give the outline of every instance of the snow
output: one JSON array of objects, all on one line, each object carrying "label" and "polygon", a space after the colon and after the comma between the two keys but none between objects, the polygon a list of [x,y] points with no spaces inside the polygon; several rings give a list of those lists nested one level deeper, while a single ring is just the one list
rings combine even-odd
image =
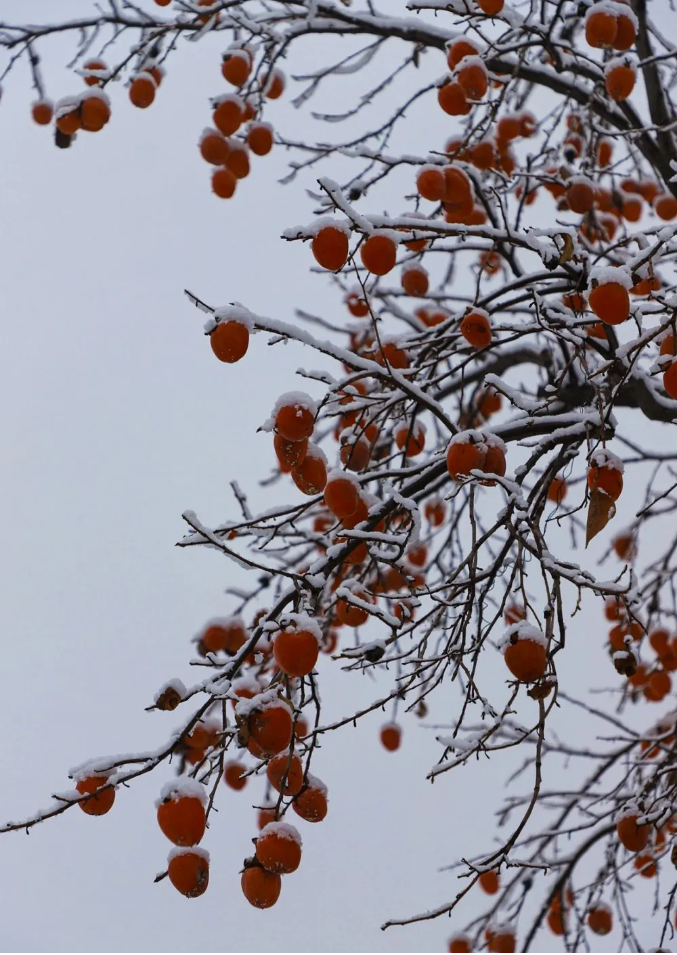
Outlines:
[{"label": "snow", "polygon": [[239,107],[240,111],[244,111],[244,101],[237,93],[227,93],[211,98],[212,105],[216,106],[226,102],[231,102],[235,104]]},{"label": "snow", "polygon": [[281,705],[287,706],[287,704],[280,698],[278,688],[274,687],[256,695],[250,699],[246,698],[241,698],[237,705],[235,712],[237,717],[245,719],[249,717],[250,713],[255,710],[260,711],[267,709],[275,708]]},{"label": "snow", "polygon": [[[309,226],[301,228],[304,235],[314,237],[325,228],[332,228],[343,232],[346,236],[350,237],[351,233],[351,227],[350,222],[346,219],[337,219],[325,216],[317,219]],[[297,238],[297,233],[292,229],[287,229],[283,234],[284,237],[291,238]]]},{"label": "snow", "polygon": [[620,458],[612,452],[605,448],[601,447],[591,453],[589,460],[590,468],[595,467],[599,468],[604,467],[619,471],[622,475],[624,472],[624,465]]},{"label": "snow", "polygon": [[161,790],[159,799],[155,803],[157,808],[164,802],[168,800],[176,801],[181,798],[186,797],[199,799],[204,807],[207,803],[207,792],[205,787],[194,778],[187,776],[181,776],[165,783]]},{"label": "snow", "polygon": [[308,788],[322,792],[328,799],[328,792],[326,784],[318,778],[314,776],[307,772],[306,779]]},{"label": "snow", "polygon": [[269,823],[261,829],[258,839],[270,835],[275,835],[279,838],[296,842],[300,848],[302,845],[302,838],[300,832],[292,825],[284,822],[274,821]]},{"label": "snow", "polygon": [[217,324],[228,322],[235,322],[244,326],[251,332],[254,328],[254,316],[246,307],[236,304],[216,308],[213,313],[213,318]]},{"label": "snow", "polygon": [[293,613],[291,614],[285,614],[280,620],[280,624],[281,630],[277,633],[298,630],[308,631],[313,634],[317,640],[319,645],[322,639],[322,632],[316,620],[304,613]]},{"label": "snow", "polygon": [[600,285],[611,284],[618,284],[630,291],[634,283],[632,279],[630,270],[627,268],[604,265],[591,268],[589,279],[588,290],[592,290],[595,282]]},{"label": "snow", "polygon": [[[334,468],[329,471],[327,475],[327,485],[333,481],[346,481],[354,485],[359,491],[360,487],[360,481],[354,472],[344,470],[340,468]],[[350,405],[348,405],[344,406],[350,408]]]},{"label": "snow", "polygon": [[184,847],[176,846],[170,850],[167,859],[168,863],[172,861],[175,858],[184,855],[196,855],[205,860],[208,864],[210,860],[210,855],[208,851],[199,846]]},{"label": "snow", "polygon": [[540,645],[547,648],[547,640],[544,634],[536,627],[526,621],[522,620],[509,627],[505,632],[503,638],[498,644],[498,648],[502,653],[514,642],[512,638],[516,637],[518,642],[525,640],[540,644]]},{"label": "snow", "polygon": [[469,429],[471,430],[462,431],[452,436],[449,445],[460,444],[467,444],[472,443],[480,446],[484,446],[484,433],[475,429]]}]

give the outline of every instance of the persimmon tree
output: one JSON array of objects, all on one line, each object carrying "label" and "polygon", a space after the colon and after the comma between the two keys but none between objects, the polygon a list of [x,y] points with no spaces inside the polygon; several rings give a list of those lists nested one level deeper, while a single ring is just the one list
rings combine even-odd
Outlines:
[{"label": "persimmon tree", "polygon": [[[671,673],[677,669],[675,420],[677,416],[675,256],[677,221],[674,15],[664,5],[652,19],[645,0],[504,4],[503,0],[411,0],[396,11],[368,0],[115,0],[89,5],[78,19],[41,24],[0,24],[4,85],[22,60],[31,66],[34,122],[52,128],[57,147],[80,149],[122,109],[151,108],[178,47],[190,42],[214,57],[214,96],[198,146],[219,200],[245,189],[270,149],[290,151],[289,181],[303,176],[310,189],[307,225],[290,227],[283,237],[336,291],[336,317],[267,318],[236,302],[217,307],[192,289],[187,298],[203,312],[214,360],[247,362],[252,334],[313,350],[326,370],[299,372],[313,387],[270,395],[269,434],[289,503],[257,513],[234,481],[232,510],[213,528],[188,511],[182,547],[209,547],[253,572],[251,589],[232,594],[232,616],[207,621],[188,657],[200,676],[190,687],[172,679],[160,688],[150,709],[178,711],[182,727],[153,752],[87,762],[74,775],[75,789],[57,796],[51,808],[1,830],[24,830],[76,806],[95,816],[112,810],[118,788],[151,771],[165,772],[157,823],[174,846],[165,873],[183,895],[200,896],[208,886],[209,856],[199,845],[224,789],[254,791],[260,832],[241,876],[244,896],[260,909],[276,904],[284,877],[302,863],[300,826],[332,819],[321,770],[334,734],[375,711],[386,711],[381,744],[395,752],[408,721],[424,716],[441,696],[454,707],[429,778],[450,778],[471,761],[514,748],[523,792],[507,796],[494,834],[483,820],[475,856],[456,862],[459,886],[445,904],[417,916],[404,913],[383,927],[451,915],[454,927],[449,951],[529,951],[543,926],[559,937],[567,951],[586,950],[592,936],[613,933],[619,951],[669,945],[676,914],[675,721]],[[607,707],[558,683],[582,599],[595,600],[608,626]],[[347,688],[359,673],[375,675],[373,704],[334,723],[322,718],[322,673],[342,667]],[[73,83],[60,100],[41,68],[41,48],[64,34],[73,45]],[[275,126],[275,99],[289,96],[301,111],[324,96],[317,142]],[[585,741],[564,739],[551,722],[566,710],[584,712],[589,728]],[[404,76],[408,93],[374,124],[372,106]],[[652,913],[636,911],[635,885],[660,874]],[[408,134],[420,102],[437,101],[439,125]],[[296,76],[296,48],[322,44],[321,66]],[[660,549],[642,554],[641,534],[658,520]],[[481,915],[464,915],[470,892],[488,897]],[[633,482],[644,502],[628,514],[622,493]],[[639,940],[635,926],[637,915],[651,916],[652,938]],[[329,95],[357,78],[362,92],[354,99]],[[606,541],[600,568],[587,544]],[[440,78],[422,83],[424,63]],[[379,211],[385,194],[398,211]],[[646,443],[632,437],[646,423]]]}]

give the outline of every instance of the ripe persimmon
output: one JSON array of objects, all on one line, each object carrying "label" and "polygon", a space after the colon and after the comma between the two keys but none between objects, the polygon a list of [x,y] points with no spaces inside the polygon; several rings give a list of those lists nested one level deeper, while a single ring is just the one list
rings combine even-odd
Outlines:
[{"label": "ripe persimmon", "polygon": [[247,352],[249,344],[249,330],[243,323],[233,320],[218,323],[209,336],[212,350],[219,360],[226,363],[234,363],[240,360]]},{"label": "ripe persimmon", "polygon": [[438,498],[433,498],[425,503],[424,508],[424,514],[426,518],[432,526],[437,527],[441,525],[444,521],[446,516],[446,507],[445,502]]},{"label": "ripe persimmon", "polygon": [[567,494],[567,485],[565,479],[558,477],[552,479],[548,488],[547,499],[561,505]]},{"label": "ripe persimmon", "polygon": [[275,755],[288,748],[292,735],[292,715],[289,706],[281,700],[272,698],[267,700],[250,710],[247,720],[249,731],[254,742],[268,755]]},{"label": "ripe persimmon", "polygon": [[654,210],[659,218],[665,221],[673,220],[677,215],[677,198],[670,193],[665,193],[656,197],[653,203]]},{"label": "ripe persimmon", "polygon": [[180,893],[189,898],[195,898],[201,896],[207,889],[209,881],[209,855],[205,850],[194,848],[187,849],[181,848],[176,848],[170,851],[168,862],[168,875],[171,882]]},{"label": "ripe persimmon", "polygon": [[231,136],[238,130],[243,120],[243,104],[241,98],[235,94],[231,94],[217,98],[215,102],[213,114],[212,118],[214,126],[226,137]]},{"label": "ripe persimmon", "polygon": [[110,118],[110,108],[106,99],[103,94],[87,96],[83,99],[80,106],[80,120],[82,129],[91,132],[98,132],[106,125]]},{"label": "ripe persimmon", "polygon": [[479,56],[465,57],[460,63],[456,72],[456,80],[462,88],[467,99],[471,101],[479,101],[485,96],[488,89],[488,74],[483,62]]},{"label": "ripe persimmon", "polygon": [[588,910],[587,923],[592,932],[598,935],[606,935],[611,932],[613,923],[611,910],[605,905],[599,903]]},{"label": "ripe persimmon", "polygon": [[102,59],[90,59],[83,66],[83,71],[86,75],[83,76],[84,82],[89,86],[101,86],[103,79],[95,74],[98,72],[103,72],[107,71],[107,65]]},{"label": "ripe persimmon", "polygon": [[387,751],[394,751],[398,750],[401,744],[402,732],[401,727],[395,723],[389,723],[382,726],[380,733],[380,739],[383,746]]},{"label": "ripe persimmon", "polygon": [[482,470],[486,455],[486,450],[485,446],[473,442],[472,437],[461,434],[452,439],[448,447],[446,460],[448,471],[451,477],[457,480],[469,475],[472,470]]},{"label": "ripe persimmon", "polygon": [[213,165],[220,166],[224,166],[230,150],[228,141],[218,130],[206,129],[202,135],[199,142],[199,148],[203,159]]},{"label": "ripe persimmon", "polygon": [[278,69],[273,69],[268,76],[264,85],[264,92],[266,97],[270,99],[276,99],[280,97],[285,90],[286,80],[284,73]]},{"label": "ripe persimmon", "polygon": [[241,142],[231,140],[228,153],[225,164],[232,174],[238,179],[246,178],[250,173],[249,152],[247,147]]},{"label": "ripe persimmon", "polygon": [[297,870],[301,860],[302,850],[302,842],[300,834],[293,826],[282,822],[272,822],[265,826],[261,831],[256,841],[256,858],[267,871],[279,874],[288,874]]},{"label": "ripe persimmon", "polygon": [[194,782],[193,788],[184,794],[180,788],[173,790],[165,786],[166,793],[157,807],[157,817],[160,828],[166,837],[177,846],[194,846],[200,842],[205,832],[206,822],[204,799],[197,795],[192,793],[199,784]]},{"label": "ripe persimmon", "polygon": [[349,252],[349,241],[347,231],[335,225],[325,225],[316,232],[312,240],[311,247],[314,256],[319,265],[330,271],[339,271],[347,263]]},{"label": "ripe persimmon", "polygon": [[616,16],[601,4],[594,4],[588,11],[585,23],[585,35],[588,45],[594,48],[603,48],[613,46],[618,30],[618,25]]},{"label": "ripe persimmon", "polygon": [[663,385],[667,394],[673,399],[677,399],[677,361],[673,361],[663,373]]},{"label": "ripe persimmon", "polygon": [[326,458],[320,448],[313,444],[309,444],[303,461],[291,469],[291,476],[298,489],[303,493],[309,496],[313,496],[322,492],[326,486],[327,474]]},{"label": "ripe persimmon", "polygon": [[93,774],[77,781],[76,789],[81,795],[88,794],[94,794],[78,803],[83,812],[90,815],[102,815],[107,813],[112,807],[115,800],[115,789],[112,785],[105,789],[100,789],[108,784],[108,774]]},{"label": "ripe persimmon", "polygon": [[61,105],[57,104],[55,125],[60,132],[67,136],[72,136],[81,128],[80,113],[79,106],[69,105]]},{"label": "ripe persimmon", "polygon": [[404,451],[406,458],[415,457],[422,452],[425,446],[426,429],[422,422],[416,421],[412,423],[404,422],[399,424],[395,427],[394,432],[395,441],[398,448]]},{"label": "ripe persimmon", "polygon": [[627,51],[633,46],[636,36],[636,30],[635,25],[631,17],[624,13],[620,13],[616,15],[617,29],[616,35],[612,45],[614,50],[619,51]]},{"label": "ripe persimmon", "polygon": [[339,519],[350,517],[356,512],[360,500],[359,495],[359,485],[356,480],[339,472],[331,472],[328,477],[327,483],[324,490],[324,497],[325,503],[333,515]]},{"label": "ripe persimmon", "polygon": [[499,891],[500,885],[500,875],[498,871],[493,869],[481,873],[478,880],[480,886],[484,892],[490,895],[494,895]]},{"label": "ripe persimmon", "polygon": [[630,66],[620,62],[612,61],[607,67],[605,71],[605,87],[610,98],[617,102],[621,102],[627,100],[633,92],[636,80],[636,71]]},{"label": "ripe persimmon", "polygon": [[360,248],[360,252],[362,263],[365,269],[374,274],[380,276],[387,274],[395,266],[397,253],[396,244],[390,236],[384,234],[376,233],[367,238]]},{"label": "ripe persimmon", "polygon": [[299,793],[303,785],[303,768],[300,758],[295,754],[284,752],[270,759],[267,766],[267,777],[271,785],[277,792],[287,796],[294,796]]},{"label": "ripe persimmon", "polygon": [[515,678],[521,682],[532,683],[541,678],[545,673],[547,662],[547,655],[542,636],[533,628],[524,624],[517,624],[509,632],[504,653],[504,659],[508,668]]},{"label": "ripe persimmon", "polygon": [[419,264],[404,266],[401,276],[401,284],[403,289],[408,295],[421,298],[427,294],[429,285],[428,271]]},{"label": "ripe persimmon", "polygon": [[416,179],[417,189],[420,195],[427,200],[436,202],[443,199],[445,191],[445,179],[443,170],[440,166],[426,165],[419,172]]},{"label": "ripe persimmon", "polygon": [[472,347],[478,349],[486,348],[491,343],[492,335],[490,322],[487,313],[480,309],[474,308],[462,320],[459,327],[461,334]]},{"label": "ripe persimmon", "polygon": [[248,784],[248,779],[246,775],[246,766],[242,763],[235,760],[230,760],[225,765],[223,777],[226,785],[234,790],[239,791],[243,789]]},{"label": "ripe persimmon", "polygon": [[281,878],[279,874],[268,871],[259,864],[252,864],[245,868],[241,877],[241,885],[243,893],[252,906],[263,909],[273,906],[278,900],[281,889]]},{"label": "ripe persimmon", "polygon": [[[367,610],[341,597],[336,604],[336,619],[339,624],[351,627],[356,628],[364,624],[369,619],[369,614]],[[367,594],[362,590],[355,589],[354,594],[358,599],[364,601],[368,600]]]},{"label": "ripe persimmon", "polygon": [[279,399],[274,412],[274,425],[276,432],[289,441],[301,441],[311,436],[314,428],[315,410],[314,402],[306,396],[299,393],[292,392],[284,395]]},{"label": "ripe persimmon", "polygon": [[448,946],[448,953],[472,953],[472,941],[468,936],[462,935],[456,935],[449,939]]},{"label": "ripe persimmon", "polygon": [[224,166],[214,170],[211,181],[212,186],[212,190],[217,197],[225,199],[231,198],[235,194],[237,180],[231,171]]},{"label": "ripe persimmon", "polygon": [[316,664],[319,654],[319,634],[308,617],[308,626],[302,623],[291,625],[276,634],[273,643],[273,650],[275,661],[283,672],[292,677],[303,677],[310,673]]},{"label": "ripe persimmon", "polygon": [[48,100],[43,99],[37,101],[32,104],[31,114],[34,122],[39,125],[49,125],[52,120],[54,111],[53,104]]},{"label": "ripe persimmon", "polygon": [[648,844],[651,834],[651,826],[648,824],[638,824],[639,813],[635,811],[623,816],[617,821],[616,826],[617,834],[620,842],[629,852],[641,852]]},{"label": "ripe persimmon", "polygon": [[306,456],[308,448],[308,438],[298,441],[289,441],[277,433],[274,436],[274,448],[281,469],[284,473],[288,473],[295,467],[302,464]]},{"label": "ripe persimmon", "polygon": [[317,778],[308,774],[307,783],[294,799],[292,803],[293,809],[300,817],[309,822],[314,823],[320,822],[326,817],[328,810],[328,803],[327,790],[324,784]]},{"label": "ripe persimmon", "polygon": [[480,50],[472,41],[462,37],[449,42],[447,49],[447,61],[450,69],[453,70],[463,58],[470,56],[475,56],[479,54]]},{"label": "ripe persimmon", "polygon": [[345,300],[351,314],[355,317],[366,317],[369,313],[369,306],[366,300],[357,293],[353,292],[348,294]]},{"label": "ripe persimmon", "polygon": [[471,105],[468,101],[462,87],[458,82],[450,81],[439,87],[438,92],[438,102],[443,111],[449,115],[456,116],[467,115],[471,110]]},{"label": "ripe persimmon", "polygon": [[145,72],[141,72],[133,79],[129,89],[129,97],[132,104],[138,108],[147,108],[152,104],[155,98],[156,88],[156,83],[151,74]]},{"label": "ripe persimmon", "polygon": [[588,469],[587,480],[588,486],[591,490],[595,489],[603,491],[607,494],[615,501],[620,497],[623,489],[623,474],[619,469],[612,467],[594,465]]},{"label": "ripe persimmon", "polygon": [[566,191],[567,202],[571,211],[580,214],[584,214],[592,209],[595,201],[595,191],[591,182],[583,177],[576,177],[569,181]]},{"label": "ripe persimmon", "polygon": [[257,122],[250,125],[247,131],[247,142],[250,149],[255,155],[262,156],[269,154],[273,147],[274,142],[273,129],[269,123]]},{"label": "ripe persimmon", "polygon": [[630,301],[628,291],[622,284],[615,282],[607,282],[594,287],[588,297],[589,305],[592,310],[602,322],[612,325],[618,325],[625,321],[630,313]]},{"label": "ripe persimmon", "polygon": [[504,5],[504,0],[477,0],[477,4],[484,14],[491,17],[497,16],[503,9]]},{"label": "ripe persimmon", "polygon": [[247,81],[250,75],[252,67],[252,60],[247,50],[243,49],[232,49],[224,53],[221,71],[224,79],[232,85],[238,87],[243,86]]},{"label": "ripe persimmon", "polygon": [[[493,474],[499,477],[503,477],[506,472],[506,460],[505,445],[501,442],[499,445],[498,440],[494,443],[488,445],[482,469],[486,474]],[[479,483],[485,486],[495,486],[496,482],[493,480],[484,480]]]}]

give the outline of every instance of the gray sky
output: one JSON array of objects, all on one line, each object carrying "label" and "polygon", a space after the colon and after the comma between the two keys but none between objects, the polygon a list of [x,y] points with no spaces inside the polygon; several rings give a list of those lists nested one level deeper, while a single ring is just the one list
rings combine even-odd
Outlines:
[{"label": "gray sky", "polygon": [[[282,150],[257,162],[231,202],[215,199],[195,142],[209,119],[208,97],[222,91],[217,43],[178,54],[151,110],[134,110],[117,87],[111,124],[99,135],[82,134],[71,150],[55,150],[51,132],[31,124],[29,76],[22,66],[6,80],[0,115],[0,194],[3,336],[0,382],[4,452],[0,461],[0,491],[4,505],[0,621],[4,644],[0,713],[5,730],[0,818],[18,819],[49,803],[52,792],[69,788],[67,770],[88,757],[157,746],[178,723],[177,714],[144,714],[158,686],[174,675],[192,683],[190,639],[208,617],[231,610],[223,589],[244,576],[213,552],[174,548],[183,531],[181,511],[191,507],[209,525],[235,513],[228,479],[252,486],[273,464],[272,437],[255,432],[280,392],[305,386],[292,376],[297,366],[318,367],[319,361],[298,346],[268,348],[264,336],[254,337],[248,357],[235,367],[217,363],[201,333],[203,316],[181,294],[185,286],[215,306],[236,300],[263,314],[290,320],[295,304],[339,321],[346,314],[326,279],[309,275],[310,249],[278,239],[283,229],[314,218],[302,182],[283,188],[275,181],[287,168]],[[217,815],[202,845],[211,852],[211,885],[205,897],[185,901],[167,882],[152,884],[170,848],[155,821],[154,799],[170,773],[165,766],[118,795],[113,812],[91,819],[76,809],[30,833],[2,837],[0,943],[6,951],[443,951],[452,925],[445,919],[381,933],[381,921],[435,906],[452,897],[455,877],[437,868],[485,845],[506,762],[445,776],[432,787],[424,778],[439,752],[432,735],[407,717],[402,751],[387,755],[378,743],[379,715],[358,728],[330,735],[312,763],[330,790],[330,814],[321,826],[302,824],[304,852],[300,871],[284,879],[280,903],[262,914],[242,898],[238,874],[256,831],[254,810],[263,786],[255,782],[239,794],[223,789]],[[327,717],[348,715],[370,696],[372,685],[323,657],[321,668]],[[61,69],[72,49],[61,40],[51,46],[43,69],[53,99],[81,87]],[[55,17],[53,2],[4,0],[6,19]],[[608,667],[601,649],[605,627],[597,607],[578,618],[584,641],[597,631],[591,657]],[[441,143],[454,129],[427,107],[411,118],[411,136],[417,138],[434,114]],[[284,103],[275,107],[289,134],[303,135],[308,121]],[[84,0],[61,0],[59,17],[90,8]],[[288,485],[253,497],[262,503],[293,493]],[[559,950],[546,935],[540,950]]]}]

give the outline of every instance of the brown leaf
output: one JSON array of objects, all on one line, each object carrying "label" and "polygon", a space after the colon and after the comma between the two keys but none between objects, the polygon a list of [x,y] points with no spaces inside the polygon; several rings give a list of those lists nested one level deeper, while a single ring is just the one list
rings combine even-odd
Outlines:
[{"label": "brown leaf", "polygon": [[559,258],[559,264],[561,265],[571,260],[574,253],[574,244],[571,235],[567,233],[564,233],[560,235],[563,240],[563,249]]},{"label": "brown leaf", "polygon": [[592,488],[590,495],[590,499],[587,518],[586,533],[586,547],[595,536],[605,528],[608,523],[615,515],[616,511],[614,503],[611,497],[603,491],[597,488]]}]

